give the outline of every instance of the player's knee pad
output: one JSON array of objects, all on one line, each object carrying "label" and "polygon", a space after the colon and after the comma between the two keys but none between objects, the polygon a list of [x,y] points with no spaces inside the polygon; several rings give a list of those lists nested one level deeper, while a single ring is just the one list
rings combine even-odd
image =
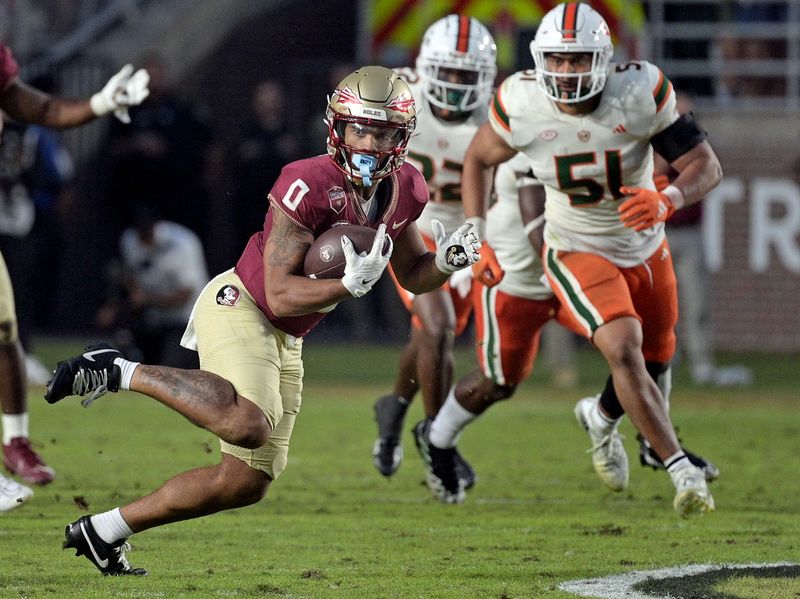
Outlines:
[{"label": "player's knee pad", "polygon": [[16,320],[11,320],[0,323],[0,345],[10,345],[16,343],[18,340],[18,329]]}]

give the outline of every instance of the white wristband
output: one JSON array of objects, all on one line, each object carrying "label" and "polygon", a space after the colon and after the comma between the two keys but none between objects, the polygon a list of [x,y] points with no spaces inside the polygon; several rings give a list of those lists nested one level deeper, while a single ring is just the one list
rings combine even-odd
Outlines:
[{"label": "white wristband", "polygon": [[92,111],[94,115],[99,117],[104,115],[111,111],[111,107],[109,107],[106,99],[101,92],[99,92],[90,97],[90,106]]},{"label": "white wristband", "polygon": [[528,222],[524,227],[524,232],[526,236],[531,234],[530,233],[544,224],[545,220],[545,216],[543,214]]},{"label": "white wristband", "polygon": [[485,218],[480,216],[474,216],[466,219],[465,222],[473,224],[472,232],[474,232],[480,242],[485,239]]},{"label": "white wristband", "polygon": [[675,210],[682,208],[685,204],[685,197],[682,191],[677,187],[671,184],[664,188],[661,192],[669,198]]}]

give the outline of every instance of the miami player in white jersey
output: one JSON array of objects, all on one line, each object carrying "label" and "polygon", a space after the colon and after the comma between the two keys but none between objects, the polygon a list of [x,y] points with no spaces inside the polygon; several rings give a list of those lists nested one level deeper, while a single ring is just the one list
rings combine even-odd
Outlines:
[{"label": "miami player in white jersey", "polygon": [[[560,306],[549,286],[542,281],[544,273],[537,249],[542,250],[544,196],[541,183],[532,176],[527,156],[521,153],[509,161],[499,165],[494,180],[495,202],[487,214],[485,232],[487,241],[494,249],[495,255],[505,274],[497,286],[474,285],[472,294],[476,323],[476,347],[479,366],[460,380],[451,390],[430,427],[429,444],[433,451],[452,451],[463,430],[496,402],[510,398],[520,383],[532,373],[538,350],[542,327],[553,318],[560,320]],[[455,475],[436,471],[439,480],[447,480]]]},{"label": "miami player in white jersey", "polygon": [[[490,32],[475,18],[452,14],[435,22],[426,30],[415,69],[403,68],[397,70],[409,84],[417,101],[418,127],[409,144],[408,159],[424,176],[432,196],[417,224],[427,244],[433,243],[433,233],[428,224],[431,219],[437,219],[447,228],[465,222],[461,200],[461,175],[464,153],[475,132],[486,119],[496,71],[496,47]],[[374,406],[379,435],[373,448],[373,462],[383,476],[391,476],[400,466],[403,454],[400,437],[407,408],[417,391],[422,390],[426,418],[414,428],[415,441],[422,454],[430,478],[430,460],[438,462],[440,455],[428,456],[425,449],[428,425],[441,406],[452,382],[453,362],[452,347],[454,337],[466,328],[471,310],[469,271],[465,271],[438,290],[422,295],[414,295],[399,287],[400,296],[412,317],[410,339],[403,352],[393,392],[378,399]],[[485,246],[481,252],[483,279],[489,285],[495,284],[503,277],[490,249]],[[466,461],[455,451],[455,458],[463,486],[470,487],[474,482],[474,474]],[[446,485],[455,497],[459,493],[453,480]]]},{"label": "miami player in white jersey", "polygon": [[[678,116],[671,83],[657,67],[646,62],[610,63],[613,48],[607,24],[597,12],[584,3],[566,2],[546,14],[531,45],[537,72],[518,72],[503,82],[493,98],[489,122],[480,128],[466,153],[463,174],[463,198],[466,216],[483,216],[491,168],[523,151],[546,188],[544,265],[547,277],[567,316],[600,351],[611,368],[612,382],[600,396],[579,401],[574,411],[591,438],[594,470],[612,490],[624,490],[628,483],[628,460],[616,427],[624,412],[651,445],[668,470],[676,490],[673,506],[682,517],[698,516],[715,509],[702,470],[693,464],[679,445],[660,386],[667,387],[668,364],[674,353],[678,292],[663,223],[677,208],[698,201],[719,183],[722,169],[702,130],[690,114]],[[660,193],[652,182],[654,148],[681,174]]]}]

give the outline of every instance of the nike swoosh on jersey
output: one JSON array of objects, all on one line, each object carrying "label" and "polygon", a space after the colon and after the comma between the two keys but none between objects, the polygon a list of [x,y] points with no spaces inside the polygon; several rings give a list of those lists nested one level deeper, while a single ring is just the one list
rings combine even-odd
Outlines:
[{"label": "nike swoosh on jersey", "polygon": [[[83,522],[81,522],[80,525],[82,533],[89,546],[90,550],[96,561],[98,565],[102,568],[106,568],[109,563],[109,559],[100,559],[100,558],[92,544],[90,537],[86,530]],[[101,350],[104,351],[109,351],[107,350]]]},{"label": "nike swoosh on jersey", "polygon": [[84,353],[83,356],[86,359],[90,361],[95,361],[93,356],[104,353],[112,352],[116,353],[118,350],[107,348],[106,349],[92,350],[94,351]]},{"label": "nike swoosh on jersey", "polygon": [[400,221],[399,222],[395,221],[392,225],[392,229],[395,230],[402,226],[408,219],[409,218],[407,218]]}]

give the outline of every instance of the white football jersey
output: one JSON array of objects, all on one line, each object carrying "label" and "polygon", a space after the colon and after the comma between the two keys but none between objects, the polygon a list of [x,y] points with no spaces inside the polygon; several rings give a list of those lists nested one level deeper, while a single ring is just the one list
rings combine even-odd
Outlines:
[{"label": "white football jersey", "polygon": [[417,120],[415,131],[409,143],[407,161],[416,167],[423,175],[428,185],[431,197],[417,223],[420,230],[429,237],[433,237],[430,221],[435,218],[442,222],[447,232],[451,232],[464,223],[465,219],[461,199],[461,178],[464,155],[471,140],[480,125],[487,120],[488,107],[476,109],[465,122],[450,123],[436,119],[423,93],[423,82],[414,68],[396,69],[410,86],[416,102]]},{"label": "white football jersey", "polygon": [[623,225],[617,209],[624,196],[619,191],[620,185],[653,189],[653,155],[650,139],[678,119],[674,94],[670,82],[656,66],[642,60],[624,63],[610,63],[609,75],[598,106],[592,113],[579,116],[565,114],[544,94],[533,71],[517,72],[503,82],[493,98],[490,120],[495,131],[511,146],[528,156],[534,172],[546,187],[545,239],[548,246],[558,250],[590,252],[601,255],[623,267],[638,265],[656,250],[664,238],[663,222],[640,233]]},{"label": "white football jersey", "polygon": [[496,203],[488,210],[486,218],[486,240],[494,250],[497,258],[505,272],[505,276],[498,285],[499,290],[514,296],[535,300],[549,299],[552,295],[551,290],[540,281],[544,273],[541,262],[525,233],[518,200],[517,181],[517,173],[523,173],[529,170],[530,166],[527,156],[519,152],[514,158],[498,166],[495,177]]}]

